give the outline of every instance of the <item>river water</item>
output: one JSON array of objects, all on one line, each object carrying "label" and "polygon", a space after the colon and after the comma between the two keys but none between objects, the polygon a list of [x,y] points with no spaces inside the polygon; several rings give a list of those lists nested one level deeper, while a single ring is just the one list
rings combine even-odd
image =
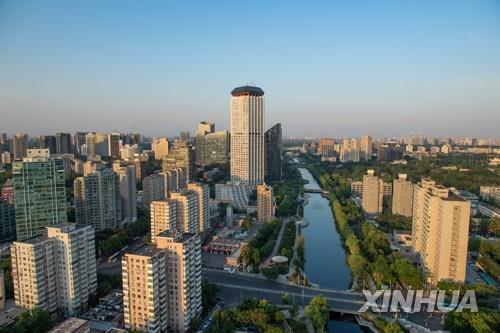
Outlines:
[{"label": "river water", "polygon": [[[305,273],[311,282],[325,288],[342,289],[349,289],[351,280],[350,270],[346,262],[346,254],[342,244],[341,238],[336,229],[334,217],[327,199],[322,197],[320,193],[308,193],[306,196],[308,202],[304,207],[304,217],[309,221],[309,225],[302,230],[305,240]],[[361,333],[365,331],[355,323],[344,320],[337,320],[331,319],[328,323],[328,332],[356,333]],[[306,189],[320,189],[319,185],[308,170],[304,168],[299,168],[302,178],[308,182],[305,186]]]}]

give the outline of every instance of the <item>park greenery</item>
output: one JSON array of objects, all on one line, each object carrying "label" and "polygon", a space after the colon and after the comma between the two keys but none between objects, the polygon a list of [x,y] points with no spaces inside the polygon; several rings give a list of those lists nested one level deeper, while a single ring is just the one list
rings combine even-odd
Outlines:
[{"label": "park greenery", "polygon": [[480,240],[479,252],[480,256],[477,262],[485,271],[498,280],[500,279],[500,240]]},{"label": "park greenery", "polygon": [[137,221],[128,225],[124,228],[117,230],[119,231],[105,230],[96,232],[96,242],[101,256],[108,256],[120,250],[131,243],[136,237],[144,237],[150,230],[150,221],[149,214],[145,211],[140,211]]},{"label": "park greenery", "polygon": [[271,254],[281,226],[281,220],[275,219],[270,222],[263,225],[260,229],[257,234],[249,243],[242,246],[241,251],[240,261],[245,269],[248,265],[253,265],[254,269],[257,269],[258,265]]},{"label": "park greenery", "polygon": [[478,312],[474,313],[470,312],[450,312],[445,315],[444,324],[444,328],[453,333],[460,333],[464,332],[471,333],[479,333],[500,332],[500,311],[490,309],[480,308]]},{"label": "park greenery", "polygon": [[248,330],[270,333],[284,333],[283,323],[286,319],[277,306],[271,304],[266,300],[246,299],[236,308],[221,310],[217,311],[214,315],[213,323],[206,332],[211,333],[231,333],[238,330],[250,329]]},{"label": "park greenery", "polygon": [[0,333],[44,333],[50,330],[53,326],[54,322],[50,315],[47,311],[37,308],[26,312],[20,315],[15,322],[15,323],[7,327],[0,328]]},{"label": "park greenery", "polygon": [[285,227],[284,231],[278,251],[279,255],[287,257],[289,264],[292,259],[294,251],[295,240],[296,236],[296,225],[293,220],[288,222],[288,223]]},{"label": "park greenery", "polygon": [[4,273],[4,277],[5,297],[8,298],[13,298],[14,296],[14,290],[12,274],[12,265],[11,258],[10,256],[0,260],[0,268],[3,272]]},{"label": "park greenery", "polygon": [[328,320],[329,314],[329,308],[328,304],[326,300],[323,296],[320,295],[313,297],[305,309],[305,313],[311,320],[314,326],[315,332],[321,333],[325,331],[326,324]]},{"label": "park greenery", "polygon": [[282,180],[277,182],[272,183],[274,194],[276,201],[276,216],[283,217],[298,215],[302,214],[301,210],[300,197],[302,196],[304,187],[304,182],[301,177],[299,170],[289,160],[285,160],[283,167]]}]

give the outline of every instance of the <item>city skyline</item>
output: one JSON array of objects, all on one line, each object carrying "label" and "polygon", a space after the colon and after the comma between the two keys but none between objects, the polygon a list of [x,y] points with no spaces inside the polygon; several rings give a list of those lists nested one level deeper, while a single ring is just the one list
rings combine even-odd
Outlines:
[{"label": "city skyline", "polygon": [[[69,4],[62,1],[46,3],[5,1],[0,4],[0,43],[4,46],[0,58],[0,111],[2,115],[2,130],[39,135],[58,132],[91,131],[136,131],[152,136],[174,136],[184,129],[194,133],[196,125],[203,120],[215,122],[217,129],[229,129],[230,92],[233,87],[250,84],[262,87],[266,92],[267,117],[265,128],[281,121],[285,136],[359,136],[368,132],[374,136],[402,135],[412,132],[422,132],[429,135],[489,137],[497,134],[496,124],[500,122],[500,99],[496,90],[500,82],[500,35],[499,4],[492,1],[446,1],[438,3],[356,2],[346,4],[317,2],[315,7],[304,3],[258,3],[242,12],[227,2],[178,4],[119,2],[89,1]],[[250,43],[239,42],[241,36],[256,35]]]}]

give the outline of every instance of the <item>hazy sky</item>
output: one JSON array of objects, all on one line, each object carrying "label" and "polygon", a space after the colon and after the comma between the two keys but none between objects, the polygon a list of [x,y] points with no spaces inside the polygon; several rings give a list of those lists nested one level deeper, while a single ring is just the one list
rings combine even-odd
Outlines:
[{"label": "hazy sky", "polygon": [[285,135],[352,136],[368,133],[377,136],[400,135],[418,131],[431,135],[500,136],[500,1],[463,0],[438,1],[406,0],[382,1],[171,1],[124,0],[36,1],[0,0],[0,131],[23,131],[34,135],[77,130],[128,131],[135,130],[147,135],[175,135],[182,130],[193,131],[198,121],[214,121],[218,130],[229,126],[230,91],[233,87],[249,83],[262,87],[266,93],[266,121],[268,126],[281,121]]}]

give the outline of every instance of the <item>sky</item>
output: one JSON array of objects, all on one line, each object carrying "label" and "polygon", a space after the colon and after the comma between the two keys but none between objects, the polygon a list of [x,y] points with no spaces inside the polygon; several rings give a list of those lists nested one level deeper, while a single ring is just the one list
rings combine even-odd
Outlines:
[{"label": "sky", "polygon": [[475,0],[313,1],[180,1],[122,0],[40,1],[0,0],[0,132],[25,132],[34,135],[77,131],[135,131],[152,136],[175,136],[181,131],[194,131],[197,123],[204,120],[214,122],[217,129],[229,128],[230,92],[234,87],[247,84],[259,86],[266,92],[266,127],[281,121],[285,136],[357,136],[366,133],[376,136],[398,136],[416,132],[437,136],[500,136],[500,1]]}]

